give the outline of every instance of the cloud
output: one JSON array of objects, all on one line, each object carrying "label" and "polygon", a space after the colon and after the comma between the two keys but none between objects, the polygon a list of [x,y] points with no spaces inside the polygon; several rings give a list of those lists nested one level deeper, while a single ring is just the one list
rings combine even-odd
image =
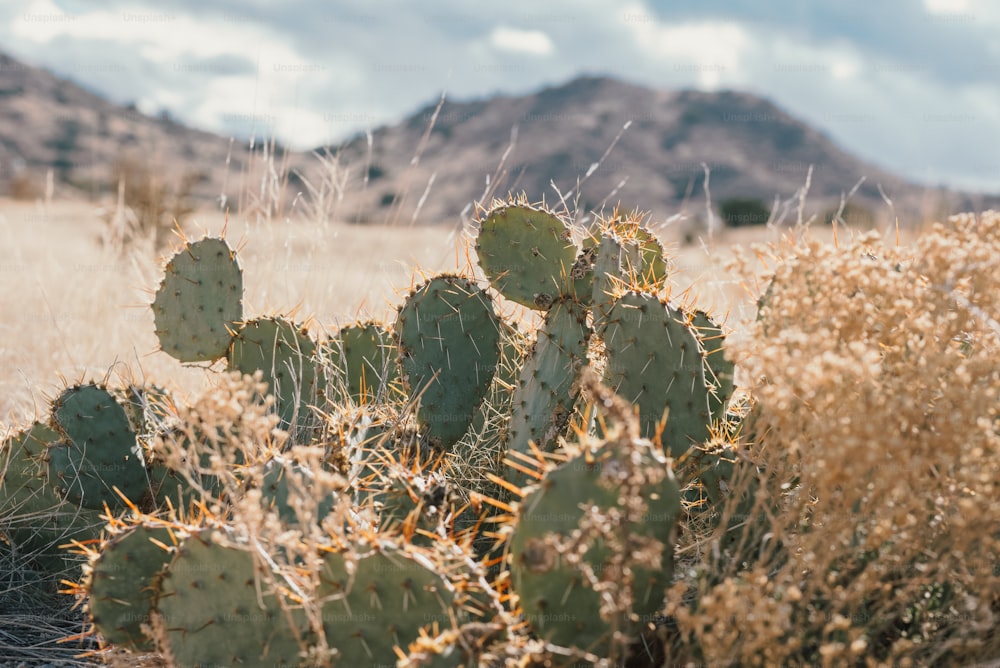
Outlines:
[{"label": "cloud", "polygon": [[613,75],[635,83],[662,88],[740,89],[764,95],[817,127],[860,156],[918,179],[944,180],[996,190],[1000,185],[1000,160],[984,137],[999,136],[1000,4],[992,0],[882,0],[864,3],[736,0],[723,2],[630,0],[623,5],[611,0],[510,0],[506,3],[469,6],[453,0],[426,0],[418,5],[400,0],[384,0],[378,7],[308,0],[275,3],[264,0],[176,0],[168,4],[145,0],[6,0],[0,4],[0,44],[16,56],[47,66],[121,102],[135,101],[150,109],[169,107],[175,117],[210,130],[227,133],[273,132],[289,146],[312,148],[400,118],[436,100],[443,90],[454,100],[498,93],[519,94],[562,82],[582,72]]},{"label": "cloud", "polygon": [[499,50],[538,56],[548,56],[554,51],[554,46],[551,40],[545,32],[538,30],[521,30],[502,26],[494,29],[489,36],[490,43]]}]

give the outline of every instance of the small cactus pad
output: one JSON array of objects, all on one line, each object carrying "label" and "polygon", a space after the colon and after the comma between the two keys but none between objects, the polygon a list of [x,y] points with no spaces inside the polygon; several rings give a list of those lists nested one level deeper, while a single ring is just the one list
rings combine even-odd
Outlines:
[{"label": "small cactus pad", "polygon": [[300,629],[291,628],[288,617],[272,588],[264,567],[256,563],[251,552],[224,544],[208,529],[186,538],[178,548],[163,577],[154,608],[162,618],[163,637],[158,639],[166,648],[176,664],[186,666],[261,666],[298,665],[301,647],[297,638],[305,624],[300,620],[295,620]]},{"label": "small cactus pad", "polygon": [[511,205],[493,209],[482,222],[476,243],[476,248],[480,265],[494,288],[510,300],[534,309],[547,310],[555,300],[569,290],[571,281],[570,276],[577,258],[577,248],[565,223],[550,212],[525,206]]},{"label": "small cactus pad", "polygon": [[[646,622],[661,609],[665,592],[672,580],[675,525],[681,511],[680,490],[669,465],[660,451],[647,441],[639,440],[621,444],[613,443],[590,450],[550,471],[540,483],[520,504],[519,516],[510,542],[510,563],[513,588],[519,597],[525,620],[540,638],[565,647],[574,647],[602,654],[612,629],[600,614],[600,596],[590,585],[580,567],[568,562],[559,543],[572,541],[577,552],[584,549],[572,536],[580,527],[586,508],[595,508],[600,512],[621,508],[621,475],[628,465],[642,471],[660,473],[647,478],[640,487],[647,506],[640,522],[628,522],[628,529],[644,538],[656,540],[662,548],[657,569],[635,566],[633,615]],[[601,538],[595,536],[586,545],[583,560],[598,578],[606,577],[609,548]],[[633,636],[640,628],[618,629]]]},{"label": "small cactus pad", "polygon": [[296,429],[307,429],[315,419],[310,407],[318,404],[320,382],[316,354],[316,346],[305,329],[297,327],[284,318],[260,318],[244,323],[233,339],[228,354],[228,368],[251,376],[258,370],[263,371],[263,380],[269,384],[268,392],[275,396],[275,410],[280,419],[282,428],[288,428],[294,425]]},{"label": "small cactus pad", "polygon": [[169,527],[152,523],[148,525],[137,525],[107,540],[91,563],[87,586],[89,615],[96,629],[109,643],[139,651],[150,651],[155,648],[142,631],[141,626],[149,623],[158,577],[172,557],[169,548],[173,543]]},{"label": "small cactus pad", "polygon": [[347,560],[342,553],[333,553],[327,556],[320,574],[320,600],[327,601],[321,612],[327,643],[340,652],[339,666],[395,665],[398,658],[395,648],[405,649],[418,638],[420,629],[436,622],[442,626],[449,625],[453,595],[439,575],[427,565],[398,550],[388,548],[357,558],[352,578],[347,569]]},{"label": "small cactus pad", "polygon": [[95,385],[84,385],[66,389],[52,406],[53,426],[63,439],[49,448],[49,476],[52,483],[63,490],[67,498],[91,509],[102,510],[106,504],[113,509],[123,509],[127,506],[114,488],[118,489],[130,500],[139,500],[147,489],[146,472],[137,439],[124,409],[108,391]]},{"label": "small cactus pad", "polygon": [[[539,449],[553,451],[556,438],[561,435],[571,415],[577,394],[576,379],[579,368],[586,364],[587,347],[590,333],[586,323],[586,309],[573,301],[561,298],[547,313],[544,325],[537,333],[536,342],[523,367],[513,395],[508,450],[527,454],[531,452],[530,442],[534,442]],[[516,484],[526,481],[517,479]]]},{"label": "small cactus pad", "polygon": [[638,406],[642,436],[653,438],[659,422],[668,414],[661,439],[675,458],[679,457],[693,444],[702,442],[710,436],[711,417],[710,392],[706,383],[703,359],[697,338],[682,315],[652,295],[630,291],[617,300],[609,313],[604,337],[608,361],[606,376],[609,386],[626,400]]},{"label": "small cactus pad", "polygon": [[211,361],[225,356],[232,337],[231,332],[242,318],[243,277],[236,256],[223,239],[205,238],[186,246],[176,253],[166,265],[164,278],[156,293],[152,306],[156,332],[163,350],[181,362]]},{"label": "small cactus pad", "polygon": [[498,363],[500,352],[500,325],[489,296],[468,279],[443,274],[426,283],[411,294],[399,310],[395,328],[403,379],[412,396],[420,396],[417,419],[431,442],[446,448],[457,442],[467,430],[476,410],[487,394]]},{"label": "small cactus pad", "polygon": [[390,332],[377,323],[370,322],[342,328],[334,339],[322,345],[323,358],[333,370],[329,375],[337,394],[345,395],[356,404],[370,404],[386,397],[388,388],[398,377],[395,346]]},{"label": "small cactus pad", "polygon": [[718,420],[724,418],[734,388],[735,364],[724,356],[724,331],[703,311],[696,311],[691,318],[691,324],[701,345],[705,364],[705,376],[710,389],[710,405],[713,419]]},{"label": "small cactus pad", "polygon": [[46,458],[50,446],[61,437],[47,425],[36,422],[28,428],[11,436],[0,445],[0,515],[3,519],[3,530],[22,555],[34,560],[38,566],[50,572],[61,571],[76,556],[62,550],[58,546],[75,540],[84,541],[98,537],[105,523],[97,511],[80,508],[59,496],[48,481]]},{"label": "small cactus pad", "polygon": [[652,232],[635,221],[615,221],[610,225],[626,250],[626,254],[623,260],[623,275],[631,285],[641,285],[644,289],[652,291],[658,290],[668,278],[668,267],[664,254],[663,246]]},{"label": "small cactus pad", "polygon": [[[296,510],[296,501],[303,495],[312,492],[314,475],[308,467],[281,459],[274,459],[264,464],[261,484],[262,500],[269,507],[275,510],[282,521],[292,525],[299,522],[299,514]],[[335,507],[336,497],[331,493],[316,501],[315,510],[317,516],[312,518],[317,524]],[[303,504],[303,509],[310,506]],[[290,474],[294,479],[290,481]]]}]

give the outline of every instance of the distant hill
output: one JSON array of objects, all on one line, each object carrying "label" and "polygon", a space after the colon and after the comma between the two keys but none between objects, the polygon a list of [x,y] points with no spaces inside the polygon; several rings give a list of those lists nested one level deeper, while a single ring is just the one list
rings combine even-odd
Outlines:
[{"label": "distant hill", "polygon": [[[471,213],[473,202],[524,190],[531,200],[558,200],[553,184],[567,194],[601,161],[580,187],[580,208],[642,207],[659,222],[683,210],[691,216],[705,216],[704,164],[710,168],[710,192],[716,213],[726,200],[745,199],[770,209],[776,197],[788,201],[804,183],[810,165],[814,166],[806,213],[827,213],[862,176],[867,179],[852,199],[851,216],[889,217],[877,185],[892,199],[903,224],[965,210],[1000,206],[1000,198],[919,186],[858,160],[837,147],[829,138],[761,98],[746,93],[654,90],[609,78],[586,76],[527,95],[428,105],[398,123],[373,130],[371,145],[363,134],[336,147],[320,147],[338,155],[343,200],[337,210],[340,217],[357,222],[452,223]],[[241,177],[250,158],[246,142],[188,128],[165,114],[153,118],[131,107],[116,105],[70,81],[0,53],[0,195],[38,196],[50,171],[57,190],[96,198],[116,193],[115,162],[129,156],[147,164],[169,184],[192,176],[195,198],[206,203],[224,194],[232,206],[253,189]],[[315,185],[325,176],[312,152],[291,152],[287,157],[291,171],[284,202],[293,202],[307,187],[300,174]]]},{"label": "distant hill", "polygon": [[[354,166],[355,180],[347,187],[347,209],[363,220],[411,220],[429,183],[429,192],[416,217],[421,222],[456,222],[459,213],[486,190],[487,178],[493,176],[513,135],[514,144],[499,180],[495,180],[490,192],[526,191],[530,199],[557,200],[552,182],[565,194],[603,157],[627,121],[632,123],[598,168],[583,182],[581,204],[586,208],[620,205],[651,211],[660,222],[679,211],[690,193],[686,208],[692,215],[704,215],[704,164],[710,168],[710,189],[713,206],[734,198],[757,200],[770,210],[776,197],[787,201],[804,185],[810,164],[813,169],[806,210],[817,214],[830,210],[863,176],[866,180],[851,199],[853,215],[888,219],[889,210],[878,190],[879,183],[893,202],[902,222],[1000,204],[1000,198],[918,186],[847,154],[826,136],[758,96],[736,92],[659,91],[607,78],[587,76],[522,97],[499,96],[468,102],[446,102],[440,110],[415,167],[411,163],[435,114],[436,104],[429,105],[399,123],[374,130],[370,156],[366,137],[360,136],[339,148],[343,162]],[[369,182],[363,191],[361,179],[367,172]]]},{"label": "distant hill", "polygon": [[[195,177],[194,195],[203,201],[222,194],[227,170],[226,159],[230,152],[230,140],[210,133],[192,129],[174,121],[169,116],[151,117],[131,107],[116,105],[68,80],[0,53],[0,194],[31,195],[28,190],[43,190],[47,174],[52,170],[57,190],[95,194],[116,190],[113,169],[116,161],[130,156],[151,166],[166,180],[175,182],[188,172]],[[243,142],[234,142],[228,171],[230,186],[236,182],[247,157]]]}]

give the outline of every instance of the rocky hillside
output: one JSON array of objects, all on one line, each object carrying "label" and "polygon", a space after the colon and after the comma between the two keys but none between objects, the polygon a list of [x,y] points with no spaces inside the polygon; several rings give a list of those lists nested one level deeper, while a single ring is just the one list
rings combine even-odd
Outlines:
[{"label": "rocky hillside", "polygon": [[[940,217],[952,212],[1000,205],[1000,198],[921,187],[860,161],[838,148],[830,139],[762,98],[742,93],[653,90],[608,78],[583,77],[524,96],[503,96],[426,106],[399,123],[374,130],[371,145],[363,134],[338,146],[317,149],[338,154],[343,198],[336,215],[356,222],[453,223],[474,212],[474,203],[521,190],[532,200],[558,201],[557,188],[580,210],[641,207],[661,221],[683,211],[693,218],[705,215],[704,166],[709,167],[712,204],[717,214],[728,200],[745,200],[767,213],[777,199],[791,202],[813,165],[806,213],[827,214],[862,177],[867,178],[853,198],[849,218],[887,220],[890,212],[878,190],[879,183],[894,203],[902,223]],[[35,198],[44,192],[47,174],[52,174],[56,189],[95,199],[115,194],[118,181],[115,165],[126,159],[144,166],[168,185],[188,180],[194,198],[206,203],[224,194],[236,206],[241,197],[261,188],[243,176],[251,161],[246,142],[188,128],[164,113],[156,118],[112,103],[70,81],[0,54],[0,194]],[[286,156],[291,169],[283,202],[304,202],[296,196],[331,175],[309,151]]]},{"label": "rocky hillside", "polygon": [[0,54],[0,195],[32,197],[44,191],[47,175],[51,169],[57,191],[74,191],[92,197],[116,188],[115,165],[124,159],[152,168],[166,181],[176,183],[186,176],[193,182],[193,195],[202,200],[219,197],[227,180],[231,190],[247,158],[244,143],[234,142],[229,168],[225,163],[231,149],[230,139],[189,128],[164,115],[153,117],[141,113],[134,108],[116,105],[70,81]]},{"label": "rocky hillside", "polygon": [[972,207],[996,206],[1000,199],[917,186],[848,154],[820,132],[795,119],[767,100],[746,93],[654,90],[607,78],[584,77],[525,96],[445,103],[435,117],[436,104],[429,105],[398,124],[374,131],[371,152],[363,135],[341,147],[342,160],[353,166],[354,181],[348,188],[350,207],[361,220],[394,220],[436,222],[455,221],[480,195],[525,190],[531,199],[558,200],[554,184],[563,194],[574,190],[579,179],[582,208],[621,206],[649,210],[660,221],[684,209],[694,216],[705,213],[704,164],[710,168],[710,193],[716,210],[728,199],[750,199],[771,208],[776,197],[788,201],[805,184],[809,166],[813,168],[806,211],[823,215],[863,177],[867,178],[852,198],[851,216],[887,219],[890,212],[878,190],[879,183],[903,220],[940,216]]}]

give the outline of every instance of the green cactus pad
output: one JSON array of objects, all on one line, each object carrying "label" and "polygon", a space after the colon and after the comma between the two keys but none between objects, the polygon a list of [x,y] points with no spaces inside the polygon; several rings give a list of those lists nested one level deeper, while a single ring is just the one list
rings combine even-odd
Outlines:
[{"label": "green cactus pad", "polygon": [[648,229],[633,221],[615,221],[612,225],[614,232],[626,250],[622,268],[624,277],[631,285],[642,286],[645,290],[656,291],[666,282],[669,271],[662,244]]},{"label": "green cactus pad", "polygon": [[[308,468],[296,463],[287,462],[282,459],[275,459],[265,463],[261,485],[262,499],[267,506],[275,510],[281,520],[289,524],[297,524],[300,516],[293,505],[298,494],[307,492],[312,488],[311,481],[314,475]],[[318,524],[324,517],[331,512],[336,503],[336,498],[332,493],[318,501],[315,509],[318,515],[312,519]],[[289,481],[289,470],[302,483],[300,492],[294,491],[294,483]]]},{"label": "green cactus pad", "polygon": [[[617,477],[622,469],[621,457],[640,457],[634,466],[665,472],[661,480],[648,482],[642,488],[647,505],[643,523],[632,523],[628,527],[638,535],[654,539],[663,546],[658,570],[635,565],[635,600],[631,612],[643,621],[631,629],[620,629],[635,636],[662,607],[664,593],[672,582],[674,531],[681,510],[680,489],[662,453],[646,440],[631,443],[606,445],[584,454],[553,469],[521,503],[510,545],[510,566],[514,591],[518,594],[525,619],[540,638],[564,647],[573,647],[603,654],[612,628],[601,617],[599,596],[590,585],[579,568],[565,561],[557,545],[558,541],[568,539],[578,528],[586,507],[596,507],[600,512],[620,507],[620,489]],[[600,578],[610,553],[603,540],[591,539],[583,558]]]},{"label": "green cactus pad", "polygon": [[162,618],[165,636],[162,640],[175,662],[183,666],[260,666],[299,665],[299,652],[303,649],[298,639],[306,628],[299,610],[292,610],[298,629],[293,629],[271,584],[264,567],[256,563],[251,552],[221,543],[209,529],[192,535],[182,542],[164,574],[154,608]]},{"label": "green cactus pad", "polygon": [[[539,449],[553,451],[557,437],[562,434],[572,412],[578,391],[576,380],[579,369],[586,364],[587,349],[590,332],[586,322],[587,311],[573,300],[561,299],[547,312],[544,326],[539,330],[532,350],[525,362],[513,395],[508,450],[527,454],[531,452],[530,442],[534,442]],[[507,478],[516,484],[523,484],[527,480],[518,472],[511,472]]]},{"label": "green cactus pad", "polygon": [[386,397],[390,387],[398,378],[398,366],[396,362],[396,352],[391,332],[377,323],[369,322],[342,328],[335,339],[322,345],[323,358],[332,369],[329,378],[335,389],[331,396],[341,395],[357,404],[370,404]]},{"label": "green cactus pad", "polygon": [[630,292],[618,299],[609,313],[604,336],[608,362],[606,377],[609,386],[625,399],[638,406],[642,435],[647,438],[655,437],[657,424],[669,412],[662,439],[674,458],[680,457],[692,444],[701,443],[710,436],[711,414],[710,391],[706,382],[703,360],[698,340],[682,315],[652,295]]},{"label": "green cactus pad", "polygon": [[243,324],[233,339],[228,354],[228,369],[251,375],[259,370],[263,372],[263,380],[269,384],[268,393],[274,395],[276,412],[280,419],[280,426],[285,429],[308,430],[314,426],[316,417],[310,407],[319,404],[322,375],[318,368],[315,344],[305,329],[297,327],[284,318],[259,318]]},{"label": "green cactus pad", "polygon": [[85,541],[97,538],[105,524],[97,511],[81,508],[58,495],[48,480],[48,466],[45,460],[50,446],[61,437],[47,425],[37,422],[26,429],[11,436],[0,445],[0,516],[3,530],[22,556],[48,572],[57,573],[71,565],[76,566],[82,559],[58,547],[74,540]]},{"label": "green cactus pad", "polygon": [[242,271],[234,253],[223,239],[205,238],[186,246],[171,258],[166,266],[164,278],[156,293],[152,306],[156,332],[163,350],[181,362],[196,362],[216,360],[224,356],[230,344],[235,326],[243,317],[242,295],[243,291]]},{"label": "green cactus pad", "polygon": [[146,471],[137,439],[124,409],[108,391],[95,385],[85,385],[66,389],[55,402],[52,409],[52,424],[63,440],[49,448],[49,478],[71,500],[91,509],[102,510],[106,504],[112,509],[123,509],[128,506],[114,489],[120,490],[128,499],[139,500],[147,489]]},{"label": "green cactus pad", "polygon": [[444,275],[436,277],[413,292],[399,310],[395,327],[403,380],[412,396],[420,395],[417,420],[431,442],[445,449],[457,442],[467,430],[477,409],[487,394],[497,366],[500,353],[500,325],[489,296],[467,278]]},{"label": "green cactus pad", "polygon": [[607,317],[614,303],[616,294],[622,281],[622,262],[623,250],[622,245],[614,235],[607,234],[600,237],[594,250],[594,258],[592,270],[592,287],[591,302],[593,306],[593,319],[595,331],[602,333],[607,322]]},{"label": "green cactus pad", "polygon": [[165,548],[172,545],[171,530],[163,525],[149,524],[136,526],[107,540],[91,563],[91,571],[87,584],[89,615],[96,629],[109,643],[139,651],[153,651],[154,646],[141,630],[142,624],[148,624],[155,594],[158,587],[158,575],[164,570],[173,555]]},{"label": "green cactus pad", "polygon": [[705,366],[705,376],[709,386],[711,414],[714,420],[718,420],[725,417],[728,404],[734,390],[735,364],[725,357],[724,347],[725,339],[723,330],[704,312],[699,310],[694,313],[691,319],[691,323],[702,349]]},{"label": "green cactus pad", "polygon": [[563,221],[550,212],[525,206],[509,205],[492,210],[482,222],[476,243],[476,248],[480,265],[494,288],[510,300],[534,309],[547,310],[557,298],[567,293],[570,286],[570,274],[577,258],[577,248],[572,240],[570,231]]},{"label": "green cactus pad", "polygon": [[327,600],[321,612],[327,643],[340,652],[338,666],[395,665],[398,657],[394,648],[406,649],[410,643],[417,639],[421,628],[436,622],[441,626],[450,626],[453,595],[439,575],[420,562],[395,549],[387,548],[358,558],[351,578],[344,554],[334,553],[327,556],[321,573],[320,600]]}]

